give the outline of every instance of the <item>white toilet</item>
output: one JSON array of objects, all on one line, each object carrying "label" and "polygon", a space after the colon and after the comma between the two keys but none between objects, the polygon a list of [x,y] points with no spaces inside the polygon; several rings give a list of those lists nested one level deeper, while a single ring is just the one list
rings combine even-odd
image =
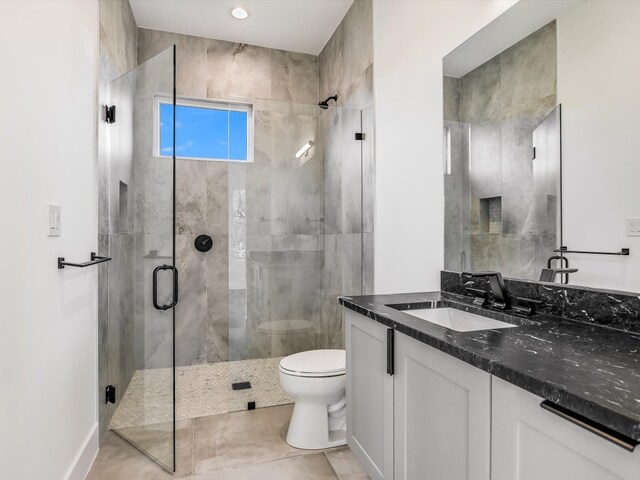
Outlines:
[{"label": "white toilet", "polygon": [[287,356],[280,361],[279,368],[280,383],[283,389],[295,402],[286,440],[289,445],[302,449],[323,449],[346,444],[346,398],[345,393],[346,377],[346,356],[344,350],[311,350]]}]

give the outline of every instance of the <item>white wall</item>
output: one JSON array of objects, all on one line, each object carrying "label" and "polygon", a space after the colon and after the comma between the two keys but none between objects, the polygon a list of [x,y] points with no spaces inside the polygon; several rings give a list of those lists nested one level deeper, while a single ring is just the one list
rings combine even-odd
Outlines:
[{"label": "white wall", "polygon": [[624,220],[628,217],[640,217],[640,96],[640,30],[637,25],[640,14],[640,1],[591,1],[566,13],[558,18],[558,98],[562,105],[564,244],[576,250],[618,251],[622,247],[631,247],[631,257],[570,255],[572,266],[579,268],[579,272],[571,276],[572,283],[591,286],[640,292],[640,237],[626,237]]},{"label": "white wall", "polygon": [[[0,334],[0,477],[15,480],[54,480],[67,478],[87,442],[89,447],[81,461],[90,461],[97,447],[95,440],[97,392],[96,383],[96,268],[57,270],[56,257],[65,255],[69,260],[86,261],[96,246],[97,234],[95,209],[96,95],[98,20],[97,2],[90,0],[72,1],[0,1],[0,43],[2,47],[0,86],[2,97],[0,112],[0,217],[2,221],[0,244],[2,255]],[[47,238],[47,202],[62,204],[63,233],[61,238]],[[70,478],[82,478],[84,464],[77,468]]]},{"label": "white wall", "polygon": [[516,2],[512,0],[421,1],[395,0],[374,0],[374,87],[376,122],[376,168],[375,293],[384,293],[432,290],[440,289],[439,273],[443,266],[444,250],[444,198],[442,160],[443,97],[442,90],[442,58],[448,53]]}]

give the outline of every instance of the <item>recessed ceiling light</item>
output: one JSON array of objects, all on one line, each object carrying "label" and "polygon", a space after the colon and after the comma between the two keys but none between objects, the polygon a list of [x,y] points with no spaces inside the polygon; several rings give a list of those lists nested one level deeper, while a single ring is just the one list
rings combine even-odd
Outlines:
[{"label": "recessed ceiling light", "polygon": [[231,15],[235,18],[241,20],[248,18],[249,14],[247,10],[241,7],[236,7],[231,10]]}]

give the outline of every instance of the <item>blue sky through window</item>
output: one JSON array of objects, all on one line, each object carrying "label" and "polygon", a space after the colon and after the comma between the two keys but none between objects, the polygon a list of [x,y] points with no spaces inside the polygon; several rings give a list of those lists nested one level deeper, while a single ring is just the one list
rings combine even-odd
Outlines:
[{"label": "blue sky through window", "polygon": [[[239,111],[183,105],[176,105],[176,156],[180,157],[247,161],[247,129],[248,113],[244,111]],[[173,148],[172,142],[173,108],[172,104],[160,103],[160,156],[171,156]]]}]

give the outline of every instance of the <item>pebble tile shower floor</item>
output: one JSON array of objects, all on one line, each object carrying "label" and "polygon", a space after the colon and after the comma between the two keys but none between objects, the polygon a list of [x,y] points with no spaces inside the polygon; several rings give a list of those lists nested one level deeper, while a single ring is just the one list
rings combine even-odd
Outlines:
[{"label": "pebble tile shower floor", "polygon": [[[236,411],[246,410],[248,402],[255,402],[257,408],[267,407],[292,403],[290,397],[281,389],[278,374],[278,367],[281,357],[245,360],[188,366],[176,368],[176,421],[221,414]],[[172,407],[171,369],[148,369],[136,371],[111,421],[111,428],[116,430],[146,425],[161,424],[172,419]],[[232,382],[251,382],[251,389],[233,391]]]}]

